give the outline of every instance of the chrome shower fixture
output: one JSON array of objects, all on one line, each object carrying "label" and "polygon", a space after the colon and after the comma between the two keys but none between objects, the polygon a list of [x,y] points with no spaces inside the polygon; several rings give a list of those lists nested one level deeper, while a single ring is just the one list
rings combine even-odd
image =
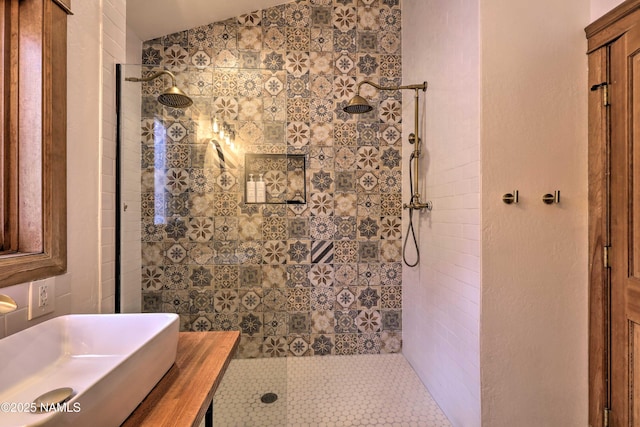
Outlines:
[{"label": "chrome shower fixture", "polygon": [[164,70],[144,78],[128,77],[124,80],[134,82],[149,82],[165,74],[171,77],[172,83],[171,87],[158,96],[158,101],[163,105],[174,108],[183,109],[192,105],[193,103],[192,99],[176,86],[176,76],[169,71]]},{"label": "chrome shower fixture", "polygon": [[419,136],[418,121],[419,123],[419,91],[426,92],[428,85],[426,81],[420,84],[405,85],[399,86],[382,86],[367,80],[363,80],[357,86],[355,95],[347,104],[343,109],[346,113],[353,114],[361,114],[369,112],[373,110],[373,108],[364,97],[360,96],[360,89],[362,85],[367,84],[381,91],[389,91],[410,89],[415,91],[414,126],[414,132],[408,136],[409,143],[414,146],[410,159],[409,173],[410,191],[411,195],[409,203],[403,205],[403,208],[409,210],[409,226],[406,234],[411,233],[416,251],[416,261],[413,263],[408,262],[406,258],[406,244],[408,240],[406,238],[403,248],[403,259],[406,265],[413,267],[419,263],[420,257],[419,249],[415,232],[413,225],[413,211],[425,209],[429,211],[433,208],[431,202],[422,202],[418,188],[420,171],[419,166],[419,158],[421,154],[421,140]]}]

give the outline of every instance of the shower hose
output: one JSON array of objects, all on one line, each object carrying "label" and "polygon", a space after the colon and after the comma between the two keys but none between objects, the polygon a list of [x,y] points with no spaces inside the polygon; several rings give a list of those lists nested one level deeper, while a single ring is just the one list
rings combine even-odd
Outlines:
[{"label": "shower hose", "polygon": [[[419,160],[415,157],[415,152],[412,152],[409,161],[409,173],[410,191],[411,197],[409,205],[409,222],[406,235],[403,246],[402,256],[405,264],[410,267],[414,267],[418,265],[420,260],[420,253],[415,230],[413,223],[413,204],[416,200],[416,195],[414,192],[413,183],[412,162]],[[415,262],[411,263],[407,260],[406,251],[410,235],[413,242],[413,246],[415,247],[416,257]]]}]

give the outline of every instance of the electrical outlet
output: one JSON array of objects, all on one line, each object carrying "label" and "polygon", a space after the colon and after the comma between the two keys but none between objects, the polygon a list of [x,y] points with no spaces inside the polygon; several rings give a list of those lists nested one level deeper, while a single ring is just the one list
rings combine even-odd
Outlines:
[{"label": "electrical outlet", "polygon": [[55,310],[55,289],[54,282],[49,279],[39,281],[31,282],[29,288],[29,296],[28,319],[29,320],[51,313]]}]

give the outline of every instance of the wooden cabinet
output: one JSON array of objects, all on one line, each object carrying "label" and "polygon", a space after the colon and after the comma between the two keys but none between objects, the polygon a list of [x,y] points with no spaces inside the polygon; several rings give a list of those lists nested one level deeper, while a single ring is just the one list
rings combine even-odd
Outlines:
[{"label": "wooden cabinet", "polygon": [[640,425],[640,311],[640,0],[628,0],[586,28],[588,43],[589,79],[589,273],[590,312],[589,333],[589,422],[592,427]]}]

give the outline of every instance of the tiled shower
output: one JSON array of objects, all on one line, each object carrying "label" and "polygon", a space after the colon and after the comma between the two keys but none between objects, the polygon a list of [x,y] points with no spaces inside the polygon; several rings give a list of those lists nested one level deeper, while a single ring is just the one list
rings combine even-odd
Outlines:
[{"label": "tiled shower", "polygon": [[[180,313],[182,330],[241,330],[239,358],[394,353],[401,349],[402,311],[401,93],[363,90],[362,94],[375,101],[373,112],[353,117],[341,109],[354,94],[358,82],[365,79],[385,85],[401,84],[401,9],[399,0],[301,0],[145,41],[140,66],[124,66],[124,73],[148,74],[164,69],[175,73],[179,85],[195,102],[186,111],[162,107],[155,98],[166,84],[161,79],[142,84],[141,117],[141,201],[142,311],[164,311]],[[268,194],[280,194],[291,182],[286,165],[296,155],[304,156],[304,203],[271,202],[264,204],[245,203],[246,168],[263,171]],[[214,120],[233,137],[230,145],[213,133]],[[245,154],[251,154],[252,163],[245,166]]]}]

